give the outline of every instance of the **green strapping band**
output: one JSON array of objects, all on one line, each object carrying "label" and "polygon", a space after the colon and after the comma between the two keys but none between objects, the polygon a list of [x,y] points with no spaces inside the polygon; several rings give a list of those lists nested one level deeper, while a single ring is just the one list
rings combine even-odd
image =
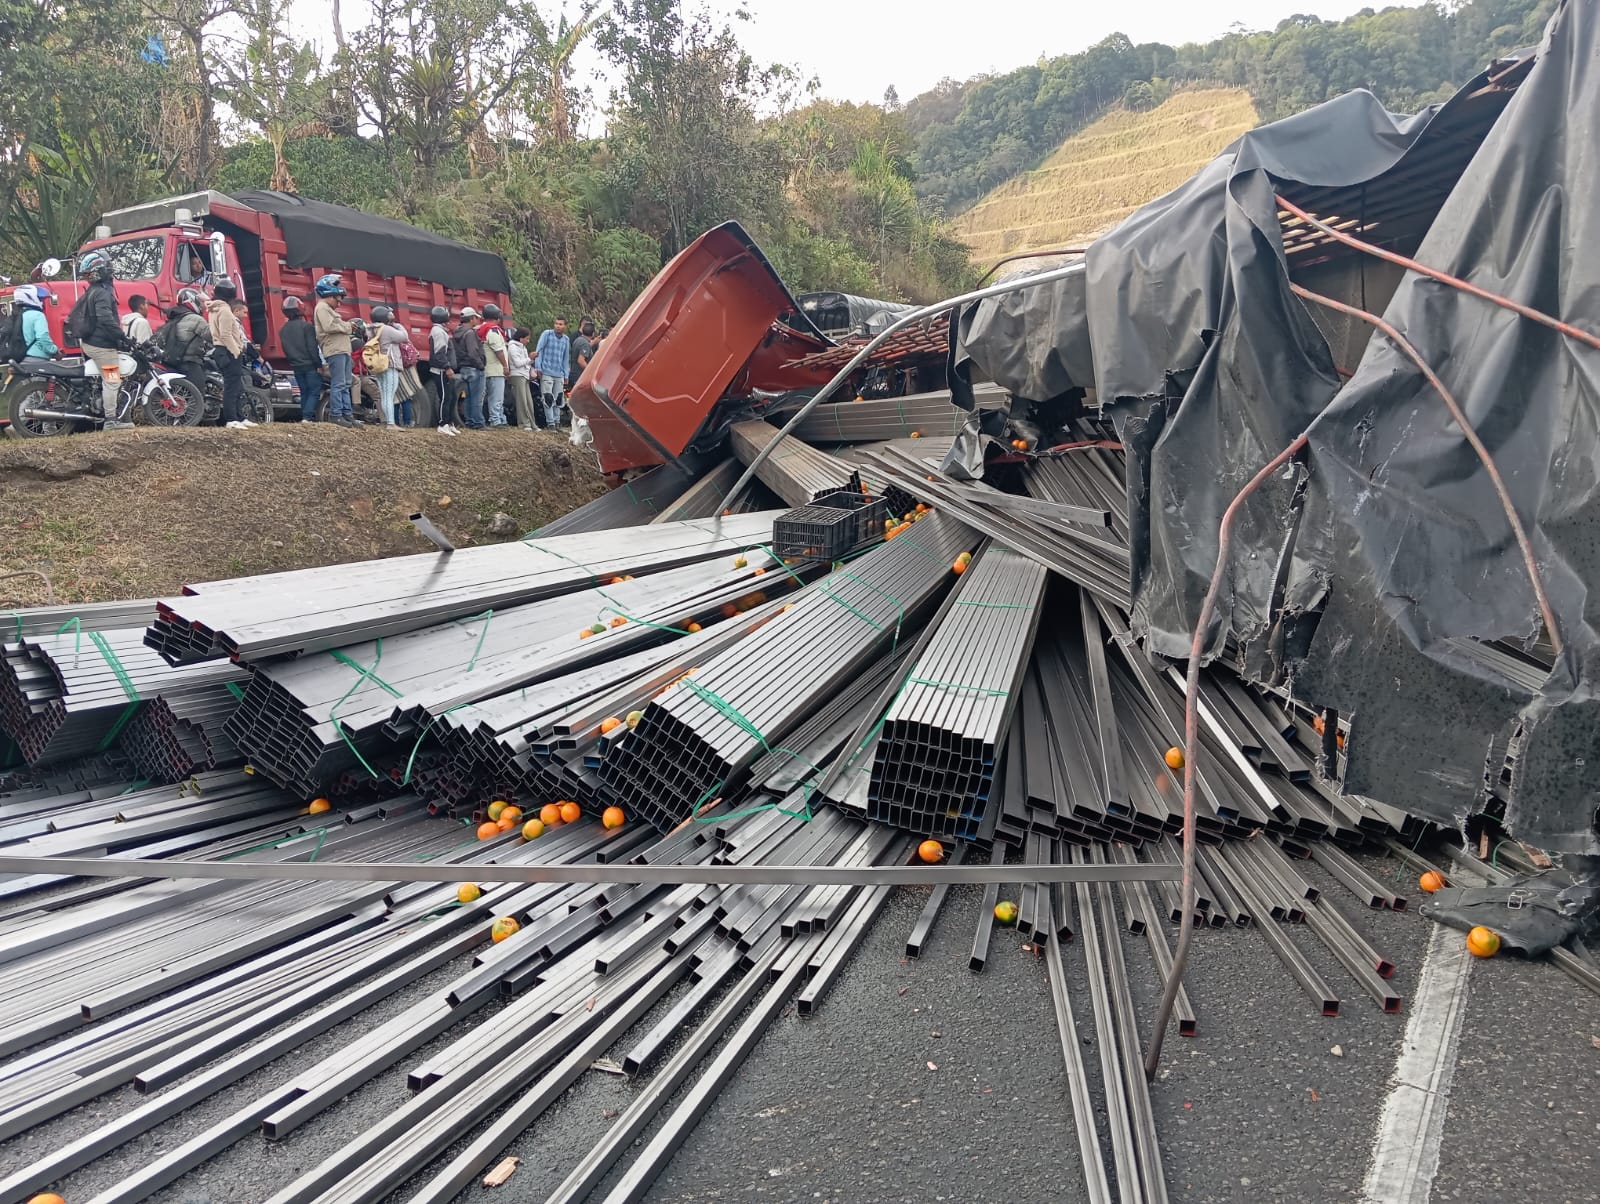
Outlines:
[{"label": "green strapping band", "polygon": [[245,696],[245,691],[235,682],[226,682],[225,687],[236,700],[242,702]]},{"label": "green strapping band", "polygon": [[1009,695],[1009,691],[945,681],[914,677],[909,677],[906,682],[937,688],[978,693],[988,696],[1004,697]]},{"label": "green strapping band", "polygon": [[989,609],[1009,609],[1032,610],[1032,604],[991,602],[972,600],[957,600],[952,604],[958,606],[966,606]]},{"label": "green strapping band", "polygon": [[446,709],[437,716],[430,715],[429,720],[420,733],[407,760],[404,773],[400,785],[406,785],[410,783],[415,759],[422,743],[435,722],[444,716],[474,704],[468,701]]},{"label": "green strapping band", "polygon": [[100,752],[108,749],[141,705],[141,698],[137,689],[124,667],[101,633],[90,631],[89,639],[111,668],[130,701],[104,736],[96,751]]},{"label": "green strapping band", "polygon": [[16,636],[19,643],[24,640],[23,622],[19,612],[14,610],[10,612],[15,622],[16,628]]},{"label": "green strapping band", "polygon": [[873,584],[846,570],[837,570],[834,575],[852,580],[889,601],[898,611],[891,651],[897,647],[905,616],[905,609],[900,600]]},{"label": "green strapping band", "polygon": [[73,617],[62,624],[57,630],[58,635],[66,632],[69,627],[74,629],[75,635],[75,653],[81,650],[82,632],[81,618]]},{"label": "green strapping band", "polygon": [[490,626],[495,611],[491,608],[478,615],[472,617],[465,621],[483,620],[482,628],[472,655],[464,671],[469,674],[474,670]]},{"label": "green strapping band", "polygon": [[254,853],[278,848],[316,833],[317,839],[308,861],[315,862],[326,839],[328,831],[326,825],[316,829],[304,830],[274,841],[265,842],[222,857],[218,860],[231,860]]},{"label": "green strapping band", "polygon": [[520,541],[531,548],[554,556],[590,574],[592,581],[598,585],[600,578],[591,567],[546,546],[529,542],[531,536],[527,536]]},{"label": "green strapping band", "polygon": [[370,667],[362,666],[338,650],[331,651],[330,655],[336,660],[356,670],[358,677],[330,710],[330,722],[333,722],[342,739],[361,765],[373,779],[381,777],[366,760],[338,719],[338,710],[364,681],[371,680],[397,699],[402,695],[400,691],[376,675],[376,670],[381,662],[382,652],[382,637],[375,640],[375,659]]},{"label": "green strapping band", "polygon": [[[724,698],[689,677],[682,677],[679,682],[746,733],[753,736],[767,752],[781,752],[808,766],[816,773],[821,773],[820,767],[793,750],[783,747],[774,748],[755,724]],[[789,811],[776,804],[765,804],[719,815],[702,817],[699,813],[701,806],[709,799],[720,792],[725,784],[725,780],[709,788],[692,805],[690,818],[696,822],[708,822],[775,809],[784,814],[809,820],[812,815],[809,803],[812,789],[809,782],[805,787],[806,806],[800,811]]]}]

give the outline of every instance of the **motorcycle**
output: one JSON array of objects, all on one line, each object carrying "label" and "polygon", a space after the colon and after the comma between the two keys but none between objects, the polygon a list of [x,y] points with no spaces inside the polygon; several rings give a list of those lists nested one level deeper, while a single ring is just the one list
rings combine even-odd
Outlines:
[{"label": "motorcycle", "polygon": [[119,354],[116,379],[120,382],[117,411],[109,417],[102,412],[102,370],[87,358],[79,362],[26,358],[9,364],[0,395],[7,398],[12,430],[22,437],[53,437],[100,425],[107,421],[134,421],[137,417],[155,426],[195,426],[204,415],[204,401],[183,374],[158,369],[160,349],[146,342]]},{"label": "motorcycle", "polygon": [[[247,348],[244,360],[245,374],[245,395],[242,409],[243,417],[259,424],[275,422],[274,391],[276,387],[272,371],[252,343]],[[223,379],[220,372],[208,365],[206,375],[205,421],[220,424],[222,417]]]}]

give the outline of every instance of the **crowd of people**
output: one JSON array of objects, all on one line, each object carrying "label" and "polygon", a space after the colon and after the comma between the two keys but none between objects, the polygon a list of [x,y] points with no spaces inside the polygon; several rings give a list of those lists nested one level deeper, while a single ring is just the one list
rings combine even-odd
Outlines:
[{"label": "crowd of people", "polygon": [[324,389],[329,399],[326,420],[344,426],[359,426],[354,410],[357,375],[374,382],[383,426],[391,430],[417,426],[415,400],[426,390],[436,428],[442,434],[455,437],[463,431],[514,427],[555,429],[570,424],[565,397],[597,351],[600,337],[594,321],[584,317],[575,336],[568,336],[566,320],[557,318],[530,349],[531,331],[508,323],[499,305],[465,306],[453,314],[446,306],[433,307],[425,351],[419,351],[389,305],[373,306],[370,324],[341,316],[338,305],[345,295],[339,275],[329,274],[316,281],[316,304],[309,319],[299,298],[285,298],[279,338],[299,390],[302,421],[317,421]]},{"label": "crowd of people", "polygon": [[[369,392],[387,430],[417,426],[417,398],[427,393],[436,430],[445,435],[492,428],[555,429],[570,425],[566,396],[596,354],[602,335],[586,316],[572,335],[560,317],[531,344],[532,332],[509,323],[498,305],[433,308],[425,350],[420,351],[390,305],[373,305],[370,323],[338,312],[346,294],[339,273],[328,273],[314,283],[315,303],[309,315],[300,297],[285,297],[279,341],[299,392],[299,420],[357,427],[356,401]],[[163,364],[184,375],[204,399],[209,372],[220,378],[222,425],[240,431],[258,425],[246,416],[246,371],[259,363],[259,352],[245,334],[247,308],[232,280],[222,277],[213,282],[210,297],[196,287],[180,289],[160,328],[153,325],[148,297],[132,295],[127,315],[120,315],[112,262],[102,251],[89,251],[79,262],[79,273],[89,284],[67,320],[85,357],[100,367],[117,365],[119,352],[135,345],[152,345]],[[60,354],[43,313],[52,293],[47,283],[34,283],[14,289],[13,302],[20,314],[17,336],[27,357],[52,358]],[[102,379],[104,429],[124,429],[133,424],[116,421],[120,383],[114,371]]]}]

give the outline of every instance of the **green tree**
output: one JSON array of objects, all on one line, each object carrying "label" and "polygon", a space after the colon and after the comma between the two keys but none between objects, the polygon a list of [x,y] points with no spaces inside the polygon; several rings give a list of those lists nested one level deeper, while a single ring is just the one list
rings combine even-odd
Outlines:
[{"label": "green tree", "polygon": [[533,50],[538,62],[542,78],[534,85],[540,94],[540,104],[547,116],[549,140],[559,145],[571,142],[573,137],[571,106],[571,59],[584,41],[606,17],[596,15],[604,0],[586,0],[575,20],[569,21],[564,11],[552,30],[542,19],[533,25]]},{"label": "green tree", "polygon": [[681,0],[614,0],[612,19],[598,34],[597,43],[623,76],[613,99],[612,145],[619,159],[618,172],[637,184],[643,225],[658,219],[668,253],[674,253],[711,225],[735,216],[756,224],[778,215],[785,173],[780,140],[757,121],[757,107],[785,99],[794,81],[784,68],[760,66],[741,48],[730,27],[715,24],[705,12],[686,14]]},{"label": "green tree", "polygon": [[286,31],[287,11],[274,0],[243,0],[249,35],[236,58],[224,61],[220,70],[220,93],[239,117],[257,126],[273,152],[273,170],[268,188],[288,192],[297,192],[296,182],[284,153],[288,139],[324,112],[329,93],[317,54],[308,43],[298,42]]},{"label": "green tree", "polygon": [[183,165],[189,178],[200,185],[208,182],[215,163],[218,141],[216,115],[217,84],[209,48],[213,40],[215,25],[239,14],[238,0],[138,0],[138,8],[157,23],[155,27],[169,30],[179,38],[187,53],[173,58],[173,72],[182,72],[182,82],[192,90],[195,101],[195,136],[192,157]]}]

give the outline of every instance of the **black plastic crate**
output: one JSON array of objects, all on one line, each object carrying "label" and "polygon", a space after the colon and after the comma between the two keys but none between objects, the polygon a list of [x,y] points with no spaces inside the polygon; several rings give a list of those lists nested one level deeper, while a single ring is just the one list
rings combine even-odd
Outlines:
[{"label": "black plastic crate", "polygon": [[778,555],[786,559],[834,560],[883,539],[887,502],[882,498],[847,488],[820,496],[808,504],[788,511],[774,522],[773,546]]}]

